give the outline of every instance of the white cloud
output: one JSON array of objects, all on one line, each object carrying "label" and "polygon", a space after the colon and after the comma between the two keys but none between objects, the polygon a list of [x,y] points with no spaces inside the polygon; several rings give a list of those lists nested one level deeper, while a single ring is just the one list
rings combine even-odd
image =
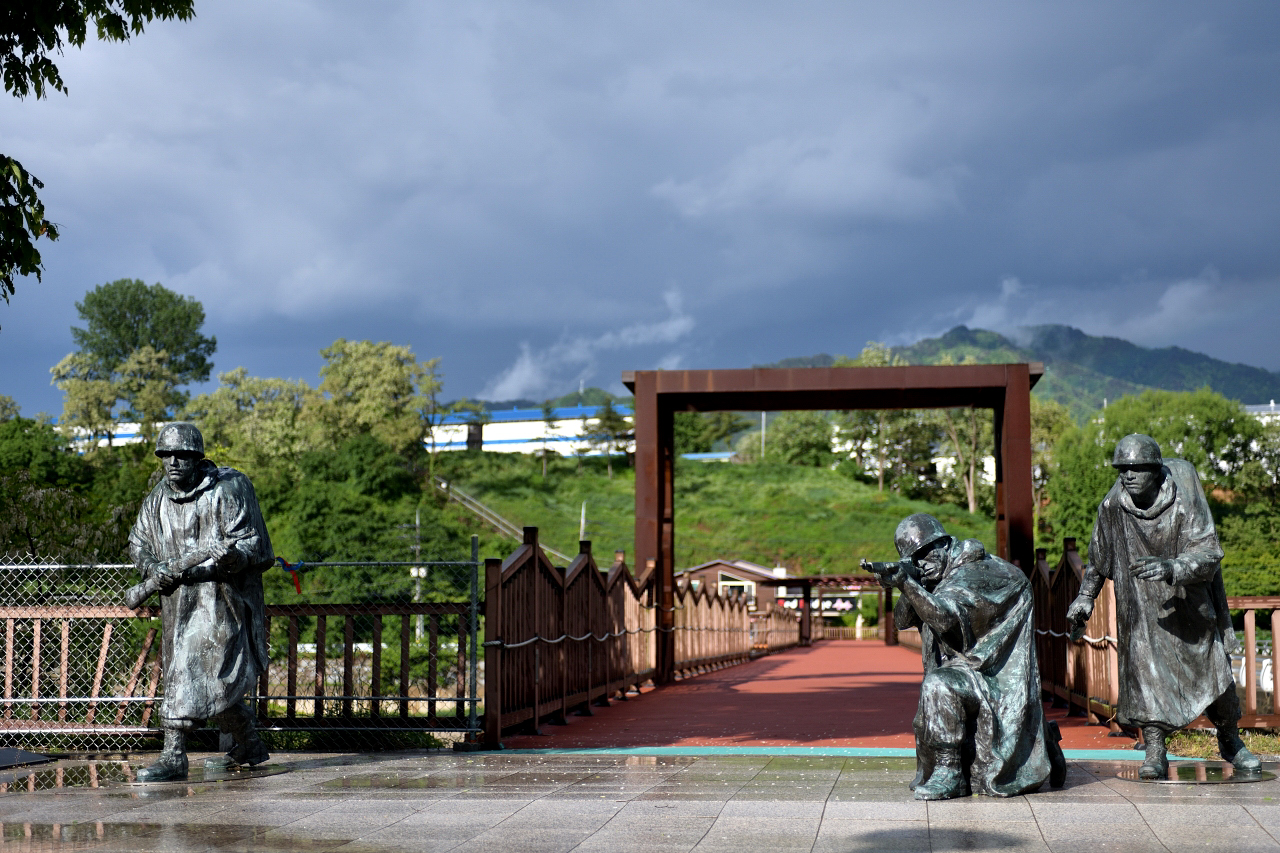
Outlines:
[{"label": "white cloud", "polygon": [[[657,322],[637,323],[591,337],[581,336],[566,336],[550,346],[536,351],[526,343],[522,343],[516,361],[490,382],[479,397],[490,400],[536,398],[562,393],[563,389],[591,379],[596,374],[599,357],[604,353],[636,350],[648,347],[670,347],[686,338],[696,325],[693,317],[685,313],[680,293],[674,289],[666,292],[663,297],[669,315]],[[667,351],[659,355],[657,367],[672,369],[682,361],[679,353]]]}]

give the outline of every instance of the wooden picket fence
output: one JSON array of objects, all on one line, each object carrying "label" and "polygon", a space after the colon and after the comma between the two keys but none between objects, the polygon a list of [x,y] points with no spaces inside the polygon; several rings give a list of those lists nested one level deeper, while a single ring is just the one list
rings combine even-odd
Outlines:
[{"label": "wooden picket fence", "polygon": [[[1049,566],[1046,549],[1036,549],[1036,563],[1031,574],[1036,614],[1037,650],[1043,691],[1056,701],[1066,703],[1074,712],[1086,714],[1091,722],[1108,724],[1114,732],[1121,729],[1116,719],[1119,694],[1116,606],[1113,583],[1105,581],[1081,640],[1071,642],[1065,613],[1079,591],[1085,566],[1074,537],[1063,539],[1063,555],[1056,566]],[[1243,678],[1243,711],[1240,725],[1245,728],[1280,728],[1280,720],[1273,703],[1274,690],[1264,690],[1258,675],[1257,612],[1270,610],[1270,625],[1273,638],[1280,635],[1280,597],[1227,597],[1231,610],[1244,610]],[[1280,655],[1274,642],[1271,646],[1271,674],[1280,669]],[[1190,728],[1209,728],[1213,726],[1203,715],[1191,724]]]},{"label": "wooden picket fence", "polygon": [[[520,730],[536,732],[544,722],[563,722],[569,713],[591,714],[592,706],[608,705],[612,698],[622,699],[656,677],[658,652],[657,577],[651,565],[634,575],[619,551],[609,569],[601,571],[587,542],[580,543],[580,552],[567,568],[554,566],[538,543],[537,528],[524,528],[524,543],[505,560],[487,559],[485,566],[484,742],[495,748],[504,733]],[[675,591],[674,640],[676,677],[686,677],[746,661],[755,655],[795,646],[800,642],[799,617],[778,607],[752,613],[744,596],[713,593],[678,586]]]}]

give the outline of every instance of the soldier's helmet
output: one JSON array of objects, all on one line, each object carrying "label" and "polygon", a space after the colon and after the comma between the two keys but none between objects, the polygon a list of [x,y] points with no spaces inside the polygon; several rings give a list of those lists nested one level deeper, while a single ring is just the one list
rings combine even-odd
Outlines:
[{"label": "soldier's helmet", "polygon": [[1131,434],[1121,439],[1117,444],[1115,449],[1112,463],[1113,467],[1148,465],[1161,465],[1163,461],[1159,445],[1152,437],[1141,434]]},{"label": "soldier's helmet", "polygon": [[155,456],[161,456],[181,451],[197,453],[204,456],[204,442],[201,432],[194,424],[182,422],[168,424],[161,429],[156,441]]},{"label": "soldier's helmet", "polygon": [[940,522],[933,516],[921,512],[907,517],[898,526],[895,533],[895,543],[900,556],[905,559],[910,557],[922,548],[948,536]]}]

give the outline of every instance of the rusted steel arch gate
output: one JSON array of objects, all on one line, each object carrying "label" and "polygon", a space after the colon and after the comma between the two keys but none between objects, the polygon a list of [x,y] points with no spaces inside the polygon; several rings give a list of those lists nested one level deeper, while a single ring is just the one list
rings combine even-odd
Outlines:
[{"label": "rusted steel arch gate", "polygon": [[622,381],[635,395],[636,486],[635,501],[635,563],[643,572],[652,560],[659,600],[657,642],[656,681],[662,684],[675,678],[674,616],[674,453],[673,414],[678,411],[766,411],[976,407],[993,409],[996,446],[996,481],[997,553],[1027,570],[1034,565],[1033,505],[1030,433],[1030,390],[1044,373],[1041,363],[987,365],[698,370],[624,372]]}]

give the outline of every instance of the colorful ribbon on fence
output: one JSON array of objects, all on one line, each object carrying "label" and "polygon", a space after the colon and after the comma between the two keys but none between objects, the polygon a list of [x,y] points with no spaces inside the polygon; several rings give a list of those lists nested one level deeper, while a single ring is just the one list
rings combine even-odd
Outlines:
[{"label": "colorful ribbon on fence", "polygon": [[276,556],[276,561],[283,569],[291,574],[296,592],[300,595],[302,591],[300,586],[299,571],[300,567],[304,565],[303,561],[293,564],[288,563],[283,557]]}]

